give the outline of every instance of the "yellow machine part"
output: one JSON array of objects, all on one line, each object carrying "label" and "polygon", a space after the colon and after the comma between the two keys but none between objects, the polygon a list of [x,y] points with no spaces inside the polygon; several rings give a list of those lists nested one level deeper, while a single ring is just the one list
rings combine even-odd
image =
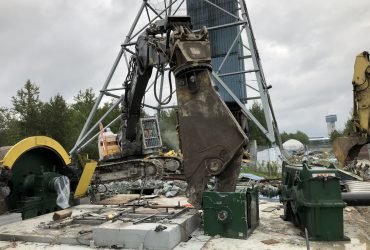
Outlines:
[{"label": "yellow machine part", "polygon": [[[22,140],[13,146],[5,147],[0,148],[0,167],[6,167],[11,169],[17,160],[26,152],[35,148],[42,147],[48,148],[56,152],[61,158],[64,162],[65,165],[70,165],[71,161],[70,157],[64,148],[58,142],[53,139],[49,137],[43,136],[34,136]],[[74,198],[79,198],[85,195],[98,162],[92,161],[85,165],[80,179],[74,194]]]},{"label": "yellow machine part", "polygon": [[78,184],[74,194],[74,198],[79,198],[85,196],[88,188],[89,186],[94,173],[97,166],[97,162],[95,161],[89,161],[84,167],[84,169]]},{"label": "yellow machine part", "polygon": [[355,159],[359,153],[360,150],[363,145],[367,143],[367,141],[362,137],[350,136],[346,136],[348,137],[339,137],[334,140],[333,145],[333,151],[335,155],[338,160],[339,165],[342,169],[346,164],[346,161],[351,161]]},{"label": "yellow machine part", "polygon": [[29,137],[19,142],[13,146],[8,147],[4,155],[0,161],[0,166],[12,168],[17,159],[23,154],[28,151],[34,148],[39,147],[46,147],[51,149],[55,151],[63,160],[66,165],[70,164],[71,160],[68,154],[62,146],[56,141],[49,137],[43,136],[36,136],[32,137]]},{"label": "yellow machine part", "polygon": [[347,136],[335,139],[333,143],[333,150],[338,160],[341,167],[344,167],[347,161],[353,161],[358,155],[362,146],[370,142],[370,127],[369,129],[370,118],[370,60],[368,52],[364,51],[356,56],[354,67],[354,71],[352,83],[353,87],[353,101],[354,105],[353,110],[353,117],[354,127],[352,132]]},{"label": "yellow machine part", "polygon": [[369,121],[370,123],[370,64],[369,53],[365,51],[360,54],[356,57],[354,68],[354,74],[352,83],[354,87],[354,118],[356,129],[361,133],[364,138],[370,136]]}]

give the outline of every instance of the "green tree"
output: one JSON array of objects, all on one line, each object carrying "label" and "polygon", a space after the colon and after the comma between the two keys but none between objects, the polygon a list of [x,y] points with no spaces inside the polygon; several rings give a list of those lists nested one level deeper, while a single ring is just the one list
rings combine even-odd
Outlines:
[{"label": "green tree", "polygon": [[[96,98],[92,88],[90,88],[83,91],[81,89],[75,97],[74,95],[74,101],[71,105],[71,113],[70,118],[71,128],[70,135],[72,142],[72,148],[76,142],[79,135],[94,105]],[[98,154],[97,143],[94,142],[85,148],[84,152],[88,154],[92,158],[98,158]]]},{"label": "green tree", "polygon": [[13,145],[20,139],[19,134],[18,128],[16,122],[17,122],[13,117],[11,112],[12,111],[8,109],[3,107],[0,107],[0,147],[3,146],[8,146]]},{"label": "green tree", "polygon": [[5,135],[8,128],[7,127],[7,109],[2,107],[0,107],[0,146],[3,145],[5,145]]},{"label": "green tree", "polygon": [[78,111],[80,116],[84,119],[86,120],[89,114],[95,103],[96,99],[95,95],[92,88],[90,88],[83,91],[81,89],[75,97],[74,95],[74,102],[71,106],[74,110]]},{"label": "green tree", "polygon": [[280,136],[283,143],[290,139],[289,136],[289,134],[288,133],[284,131],[285,132],[280,133]]},{"label": "green tree", "polygon": [[71,149],[73,142],[71,136],[71,112],[64,98],[59,94],[51,98],[49,102],[45,103],[42,107],[41,111],[42,129],[43,134],[50,137],[54,139],[60,143],[66,148]]},{"label": "green tree", "polygon": [[161,110],[160,115],[160,121],[167,123],[167,124],[173,128],[175,128],[177,125],[177,110],[173,108],[171,109],[165,110]]},{"label": "green tree", "polygon": [[351,115],[346,122],[344,127],[343,134],[344,135],[349,135],[349,134],[354,132],[354,125],[353,118]]},{"label": "green tree", "polygon": [[72,126],[71,137],[75,140],[77,140],[79,134],[82,129],[84,124],[88,117],[90,112],[94,105],[96,99],[92,89],[91,88],[83,91],[80,90],[76,96],[74,98],[74,103],[71,104],[71,122]]},{"label": "green tree", "polygon": [[[119,107],[120,106],[116,106],[107,116],[103,121],[103,125],[106,126],[112,121],[116,118],[121,115],[121,111]],[[114,102],[112,101],[102,104],[104,105],[98,109],[97,112],[97,116],[95,120],[95,122],[97,122],[99,117],[103,116],[114,104]],[[120,119],[117,121],[112,125],[110,127],[112,131],[112,132],[117,133],[119,132],[121,119]]]},{"label": "green tree", "polygon": [[15,96],[12,97],[12,101],[14,113],[18,120],[19,134],[22,138],[41,134],[41,109],[42,103],[39,99],[39,87],[28,79],[23,88],[17,91]]},{"label": "green tree", "polygon": [[[267,146],[271,143],[269,141],[262,131],[255,125],[253,121],[249,120],[248,127],[248,136],[250,140],[256,140],[258,146]],[[262,106],[262,105],[257,102],[253,102],[252,107],[251,106],[250,111],[253,115],[265,128],[267,127],[264,112]]]},{"label": "green tree", "polygon": [[298,130],[294,135],[294,139],[295,139],[303,143],[304,144],[308,145],[310,143],[309,138],[304,132]]},{"label": "green tree", "polygon": [[177,110],[175,109],[171,109],[167,110],[161,110],[159,120],[159,124],[161,132],[162,140],[164,148],[170,150],[178,150],[179,148],[179,140],[177,130]]},{"label": "green tree", "polygon": [[302,143],[307,145],[310,144],[309,137],[303,132],[298,130],[296,133],[289,133],[289,134],[285,132],[281,133],[280,135],[283,143],[290,139],[294,139],[300,141]]},{"label": "green tree", "polygon": [[343,136],[343,133],[339,131],[335,130],[329,135],[329,137],[332,144],[336,138],[337,139],[339,137]]}]

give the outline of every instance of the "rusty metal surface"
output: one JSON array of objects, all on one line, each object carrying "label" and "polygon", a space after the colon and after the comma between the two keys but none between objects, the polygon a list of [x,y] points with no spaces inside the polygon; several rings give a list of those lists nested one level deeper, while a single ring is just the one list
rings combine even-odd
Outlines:
[{"label": "rusty metal surface", "polygon": [[138,194],[118,194],[118,195],[102,200],[96,203],[98,205],[116,205],[125,204],[131,201],[138,199],[141,196]]},{"label": "rusty metal surface", "polygon": [[201,193],[211,175],[220,176],[219,191],[234,191],[240,167],[242,153],[241,151],[246,139],[245,135],[237,123],[228,109],[215,91],[211,83],[208,69],[190,72],[196,79],[197,90],[194,94],[183,82],[188,80],[186,74],[176,78],[177,98],[179,105],[179,130],[182,152],[184,156],[183,163],[186,177],[190,188],[188,192],[190,196],[190,201],[195,207],[200,206],[201,197]]},{"label": "rusty metal surface", "polygon": [[187,193],[190,198],[190,203],[197,208],[201,207],[201,194],[211,176],[216,176],[218,180],[217,191],[234,191],[239,174],[242,156],[242,147],[246,142],[247,138],[232,114],[213,87],[210,76],[211,62],[210,45],[208,39],[208,32],[204,29],[197,33],[193,33],[185,27],[176,30],[171,37],[173,43],[171,49],[172,67],[175,75],[178,105],[179,135],[183,157],[184,173],[188,183]]},{"label": "rusty metal surface", "polygon": [[364,144],[368,143],[367,142],[366,138],[364,138],[360,136],[349,136],[347,137],[340,137],[334,140],[333,145],[333,151],[338,160],[340,166],[343,167],[347,164],[345,163],[352,160],[358,156],[360,151]]}]

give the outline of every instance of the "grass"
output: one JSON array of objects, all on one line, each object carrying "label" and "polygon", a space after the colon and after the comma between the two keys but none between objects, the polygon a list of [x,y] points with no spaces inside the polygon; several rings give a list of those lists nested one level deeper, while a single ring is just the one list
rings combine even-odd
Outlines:
[{"label": "grass", "polygon": [[264,177],[266,179],[272,179],[281,178],[281,174],[277,173],[273,173],[271,174],[269,173],[256,170],[254,170],[247,166],[246,166],[242,168],[241,172],[243,173],[247,173],[255,175],[262,177]]}]

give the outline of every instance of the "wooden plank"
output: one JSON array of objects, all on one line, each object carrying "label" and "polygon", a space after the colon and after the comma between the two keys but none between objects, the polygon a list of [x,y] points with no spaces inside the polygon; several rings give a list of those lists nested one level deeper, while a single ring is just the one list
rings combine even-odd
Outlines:
[{"label": "wooden plank", "polygon": [[53,216],[53,219],[54,221],[59,220],[66,218],[71,217],[72,213],[72,210],[66,209],[68,210],[63,210],[55,212]]}]

